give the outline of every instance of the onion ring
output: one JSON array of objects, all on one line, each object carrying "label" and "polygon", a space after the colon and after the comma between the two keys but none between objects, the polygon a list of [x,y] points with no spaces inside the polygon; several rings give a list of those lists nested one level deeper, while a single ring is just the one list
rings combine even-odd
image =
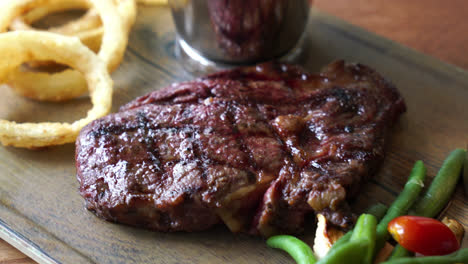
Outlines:
[{"label": "onion ring", "polygon": [[[120,0],[118,7],[115,6],[116,0],[87,0],[100,15],[103,26],[93,30],[82,33],[89,34],[102,35],[102,44],[98,55],[105,63],[108,67],[109,72],[115,70],[119,65],[122,59],[128,40],[128,34],[136,16],[136,5],[134,0]],[[57,73],[50,73],[24,72],[18,67],[9,74],[8,82],[13,89],[19,94],[34,99],[46,101],[61,101],[77,97],[88,91],[82,76],[72,71],[74,70],[67,70]],[[0,17],[0,32],[5,31],[6,29],[14,19],[35,8],[57,2],[59,0],[19,0],[1,4],[5,8],[10,9],[5,12],[6,16]],[[62,80],[68,80],[66,83]],[[121,13],[122,17],[118,14]]]},{"label": "onion ring", "polygon": [[101,45],[102,34],[102,30],[97,30],[98,28],[102,28],[102,23],[98,13],[97,13],[88,0],[64,0],[60,1],[50,2],[49,3],[33,9],[22,16],[15,18],[9,27],[12,31],[23,30],[37,30],[30,25],[52,13],[74,9],[90,9],[81,18],[71,21],[59,26],[48,28],[46,31],[60,34],[79,37],[82,42],[96,53],[98,52]]},{"label": "onion ring", "polygon": [[[35,30],[30,25],[52,13],[75,9],[88,9],[85,15],[80,18],[55,27],[49,27],[46,31],[68,35],[90,29],[93,29],[101,26],[102,24],[98,14],[92,7],[92,6],[88,0],[63,0],[61,1],[52,1],[33,9],[21,16],[14,19],[10,26],[10,30]],[[79,27],[75,26],[76,21],[81,21]],[[82,24],[83,20],[87,22],[86,24]]]},{"label": "onion ring", "polygon": [[[98,12],[90,6],[89,0],[62,0],[60,1],[53,1],[32,10],[20,17],[15,18],[10,26],[10,30],[37,30],[31,26],[31,24],[54,12],[63,11],[74,9],[90,9],[82,17],[59,26],[47,28],[47,31],[60,34],[79,37],[82,42],[94,51],[98,52],[100,47],[102,35],[102,23]],[[127,0],[113,0],[117,6],[119,14],[129,30],[135,21],[136,15],[136,6],[133,0],[131,2]]]},{"label": "onion ring", "polygon": [[112,102],[112,81],[107,70],[106,64],[88,48],[81,43],[78,38],[67,37],[52,33],[31,31],[19,31],[0,34],[0,52],[5,55],[0,64],[0,81],[4,81],[9,72],[26,61],[35,60],[52,60],[70,66],[82,73],[88,84],[93,107],[88,112],[86,117],[71,123],[48,122],[38,123],[18,123],[0,119],[0,142],[4,145],[9,145],[17,147],[34,148],[74,142],[80,130],[88,123],[107,114],[110,110]]}]

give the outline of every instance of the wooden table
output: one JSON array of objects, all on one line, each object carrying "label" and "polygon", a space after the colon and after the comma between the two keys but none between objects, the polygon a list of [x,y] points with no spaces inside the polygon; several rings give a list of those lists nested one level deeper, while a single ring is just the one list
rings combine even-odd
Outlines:
[{"label": "wooden table", "polygon": [[[449,5],[445,0],[395,0],[391,1],[381,0],[315,0],[315,6],[321,10],[339,17],[347,21],[393,40],[462,68],[468,70],[468,54],[465,47],[468,42],[468,23],[464,22],[468,6],[468,2],[463,0],[452,0]],[[0,239],[0,263],[16,264],[36,263],[4,241]]]}]

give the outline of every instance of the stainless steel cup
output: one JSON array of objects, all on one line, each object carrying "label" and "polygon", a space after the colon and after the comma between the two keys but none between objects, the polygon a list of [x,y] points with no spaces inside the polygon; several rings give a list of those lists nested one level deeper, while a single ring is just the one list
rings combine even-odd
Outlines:
[{"label": "stainless steel cup", "polygon": [[191,57],[197,60],[206,60],[229,65],[236,64],[244,64],[267,60],[283,56],[296,46],[304,31],[307,22],[311,0],[169,0],[178,36],[178,45]]}]

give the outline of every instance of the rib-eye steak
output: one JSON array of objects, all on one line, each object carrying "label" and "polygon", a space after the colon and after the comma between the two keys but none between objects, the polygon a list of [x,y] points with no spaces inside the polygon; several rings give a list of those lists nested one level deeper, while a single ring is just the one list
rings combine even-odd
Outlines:
[{"label": "rib-eye steak", "polygon": [[346,200],[357,194],[359,188],[376,170],[384,157],[384,143],[391,126],[405,110],[404,101],[394,86],[369,67],[339,61],[328,65],[320,74],[310,74],[295,66],[277,63],[269,63],[220,72],[191,82],[178,83],[139,98],[122,107],[119,112],[95,121],[82,130],[76,144],[77,177],[81,185],[80,191],[87,203],[87,208],[107,220],[164,231],[188,231],[203,230],[223,221],[233,232],[249,232],[268,236],[279,232],[294,233],[302,231],[305,215],[312,212],[321,212],[335,225],[346,227],[352,220]]}]

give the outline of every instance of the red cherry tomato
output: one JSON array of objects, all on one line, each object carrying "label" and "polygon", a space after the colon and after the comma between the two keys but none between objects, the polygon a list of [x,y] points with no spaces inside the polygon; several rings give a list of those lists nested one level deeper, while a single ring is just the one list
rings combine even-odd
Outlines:
[{"label": "red cherry tomato", "polygon": [[445,255],[453,252],[459,249],[459,244],[453,232],[444,224],[434,219],[430,218],[414,216],[401,216],[391,220],[388,226],[388,231],[399,244],[408,250],[428,256],[441,255]]}]

